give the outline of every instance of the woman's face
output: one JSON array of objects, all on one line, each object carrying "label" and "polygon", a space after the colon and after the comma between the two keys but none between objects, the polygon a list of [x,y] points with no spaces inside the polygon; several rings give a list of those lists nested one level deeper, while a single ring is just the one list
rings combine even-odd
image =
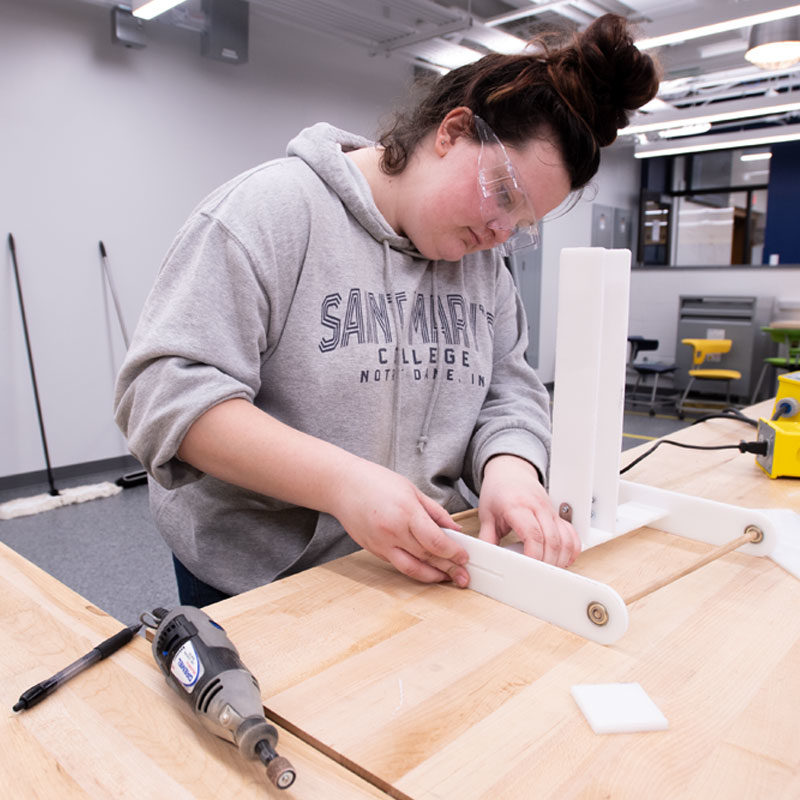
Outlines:
[{"label": "woman's face", "polygon": [[[478,180],[480,144],[464,135],[451,139],[446,134],[424,150],[415,166],[413,179],[409,183],[409,201],[399,221],[402,231],[426,258],[456,261],[466,254],[491,248],[506,241],[512,233],[490,227]],[[508,156],[538,221],[562,203],[570,191],[569,178],[558,150],[545,139],[532,139],[522,148],[506,148]],[[518,222],[529,222],[530,213],[520,208]]]}]

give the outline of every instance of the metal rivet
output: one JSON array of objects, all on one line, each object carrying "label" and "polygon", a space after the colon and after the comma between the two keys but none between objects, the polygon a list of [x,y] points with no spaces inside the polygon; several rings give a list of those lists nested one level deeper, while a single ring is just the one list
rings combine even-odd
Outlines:
[{"label": "metal rivet", "polygon": [[589,604],[587,608],[587,615],[591,622],[599,626],[603,626],[608,622],[609,618],[608,612],[605,606],[601,603],[596,601]]},{"label": "metal rivet", "polygon": [[764,535],[762,530],[758,527],[754,525],[748,525],[745,529],[744,534],[751,536],[752,542],[755,543],[759,543],[764,540]]},{"label": "metal rivet", "polygon": [[559,517],[571,523],[572,517],[572,508],[570,504],[566,503],[561,503],[559,507]]}]

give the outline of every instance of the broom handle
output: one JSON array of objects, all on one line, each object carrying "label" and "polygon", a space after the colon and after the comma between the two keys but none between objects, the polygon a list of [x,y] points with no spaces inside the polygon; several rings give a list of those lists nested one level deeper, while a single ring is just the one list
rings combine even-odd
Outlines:
[{"label": "broom handle", "polygon": [[115,307],[121,331],[122,337],[127,350],[130,346],[130,342],[121,307],[108,263],[107,253],[104,244],[101,239],[98,244],[101,256],[101,261],[106,279]]},{"label": "broom handle", "polygon": [[11,254],[22,321],[27,354],[35,401],[40,432],[46,464],[47,476],[50,488],[50,495],[55,496],[60,494],[55,486],[53,474],[45,431],[37,381],[34,366],[26,316],[17,261],[15,244],[13,236],[9,232],[8,237],[8,243]]}]

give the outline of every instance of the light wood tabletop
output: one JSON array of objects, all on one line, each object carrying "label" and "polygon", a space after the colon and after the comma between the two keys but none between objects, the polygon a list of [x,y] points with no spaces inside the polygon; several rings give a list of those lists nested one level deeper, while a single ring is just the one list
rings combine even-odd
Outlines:
[{"label": "light wood tabletop", "polygon": [[[0,680],[3,710],[0,714],[0,797],[13,799],[44,798],[148,799],[153,798],[270,798],[317,800],[385,799],[385,795],[287,731],[279,731],[278,751],[296,767],[298,779],[289,790],[279,791],[267,782],[262,765],[243,759],[237,748],[206,731],[188,708],[167,685],[152,656],[149,644],[141,636],[108,658],[81,673],[35,707],[16,714],[11,709],[23,691],[59,671],[124,626],[13,551],[0,544]],[[269,670],[257,677],[268,685]]]},{"label": "light wood tabletop", "polygon": [[[800,798],[800,582],[769,559],[732,552],[630,605],[629,631],[612,646],[597,645],[469,590],[415,583],[363,551],[228,600],[209,608],[240,648],[244,660],[263,680],[265,705],[274,719],[398,799],[610,798],[614,800]],[[800,480],[770,480],[748,455],[733,451],[686,451],[664,445],[624,476],[628,479],[748,507],[800,509]],[[627,594],[696,560],[713,548],[709,545],[645,528],[583,553],[573,568]],[[596,735],[569,694],[574,684],[638,682],[668,718],[668,731]],[[755,438],[754,429],[734,420],[711,420],[668,437],[702,444],[735,443]],[[647,446],[622,453],[626,464]],[[768,413],[769,403],[750,410],[753,415]]]}]

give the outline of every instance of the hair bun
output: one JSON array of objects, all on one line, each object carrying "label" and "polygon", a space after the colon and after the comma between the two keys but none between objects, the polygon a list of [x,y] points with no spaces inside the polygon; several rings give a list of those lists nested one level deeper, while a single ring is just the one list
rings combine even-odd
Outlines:
[{"label": "hair bun", "polygon": [[548,31],[532,41],[533,51],[508,55],[492,53],[434,79],[412,109],[396,116],[393,125],[378,138],[383,149],[380,168],[387,174],[400,174],[423,139],[436,129],[451,110],[464,106],[482,118],[506,145],[524,147],[531,139],[545,138],[557,144],[573,190],[582,189],[597,172],[600,161],[600,148],[613,143],[619,129],[627,125],[629,113],[654,97],[658,88],[658,70],[652,58],[636,49],[624,17],[608,13],[598,18],[584,31],[565,43],[562,32]]},{"label": "hair bun", "polygon": [[598,143],[601,147],[609,145],[615,140],[618,130],[627,126],[630,112],[645,104],[657,94],[659,81],[658,70],[652,58],[635,47],[624,17],[614,14],[606,14],[596,19],[583,33],[576,35],[572,43],[547,54],[548,70],[554,86],[566,104],[593,130]]}]

